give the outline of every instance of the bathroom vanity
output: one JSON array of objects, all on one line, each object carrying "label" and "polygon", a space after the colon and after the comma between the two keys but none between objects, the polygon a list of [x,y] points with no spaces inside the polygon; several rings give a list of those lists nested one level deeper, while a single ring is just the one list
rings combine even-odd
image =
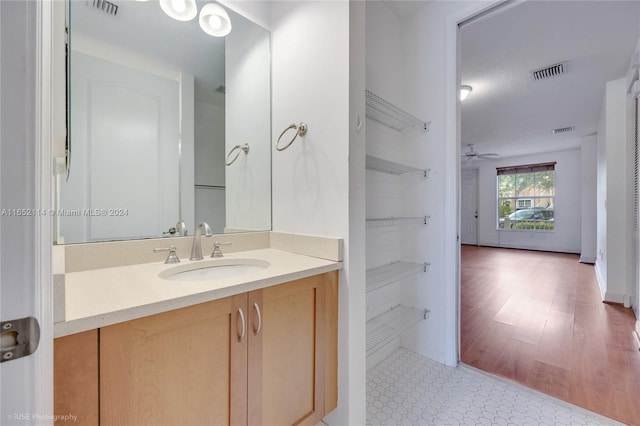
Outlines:
[{"label": "bathroom vanity", "polygon": [[[65,320],[56,324],[55,357],[55,412],[78,415],[77,423],[91,425],[275,425],[316,424],[337,405],[338,270],[342,263],[270,248],[228,253],[220,260],[230,264],[251,260],[269,266],[236,277],[190,281],[170,280],[166,278],[177,266],[154,262],[65,273]],[[213,264],[216,260],[209,259],[198,262],[183,261],[178,267],[184,269]]]},{"label": "bathroom vanity", "polygon": [[[126,8],[106,10],[84,2],[67,2],[68,57],[67,94],[70,106],[64,159],[58,158],[55,235],[54,259],[55,413],[70,415],[70,423],[88,425],[271,425],[316,424],[337,405],[338,270],[342,267],[342,240],[262,231],[272,229],[271,180],[271,36],[269,31],[226,7],[198,0],[188,3],[201,11],[215,9],[234,27],[223,39],[202,31],[203,20],[177,20],[156,2],[127,2]],[[223,245],[224,258],[209,258],[216,237]],[[166,253],[153,253],[160,248],[183,259],[179,264],[164,264]],[[200,239],[212,231],[219,236]]]}]

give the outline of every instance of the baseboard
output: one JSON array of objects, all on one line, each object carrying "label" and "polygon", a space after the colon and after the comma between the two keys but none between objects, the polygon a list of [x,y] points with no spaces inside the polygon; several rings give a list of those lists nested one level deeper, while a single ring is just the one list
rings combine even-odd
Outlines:
[{"label": "baseboard", "polygon": [[580,254],[580,252],[574,249],[552,248],[545,248],[533,246],[515,245],[503,244],[499,245],[495,244],[477,243],[478,247],[501,248],[506,249],[521,250],[532,251],[547,252],[567,254]]},{"label": "baseboard", "polygon": [[580,263],[591,264],[595,264],[596,260],[596,258],[595,257],[581,256],[579,261]]},{"label": "baseboard", "polygon": [[606,280],[605,280],[599,263],[597,261],[594,267],[596,278],[599,288],[602,300],[606,300],[605,296]]},{"label": "baseboard", "polygon": [[635,330],[633,332],[634,337],[635,337],[638,348],[640,351],[640,320],[636,322]]},{"label": "baseboard", "polygon": [[604,302],[606,303],[617,304],[624,306],[625,296],[625,295],[608,292],[605,292],[604,298]]}]

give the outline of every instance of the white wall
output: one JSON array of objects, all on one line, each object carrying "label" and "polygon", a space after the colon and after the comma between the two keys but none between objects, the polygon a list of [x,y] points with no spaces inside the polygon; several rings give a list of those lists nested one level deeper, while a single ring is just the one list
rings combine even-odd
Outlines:
[{"label": "white wall", "polygon": [[457,348],[458,330],[457,320],[459,251],[457,239],[459,216],[458,190],[459,134],[459,123],[457,119],[459,80],[457,74],[457,24],[466,18],[488,7],[494,2],[480,1],[456,2],[428,2],[426,7],[404,18],[402,25],[402,43],[398,48],[403,50],[402,74],[404,107],[415,115],[431,121],[431,129],[423,140],[417,138],[415,148],[431,169],[431,174],[427,188],[422,198],[416,198],[415,203],[422,203],[431,217],[427,238],[422,240],[419,248],[431,264],[428,281],[429,285],[423,288],[418,296],[429,302],[430,318],[415,331],[413,349],[449,365],[456,365],[458,358]]},{"label": "white wall", "polygon": [[628,303],[632,292],[632,266],[631,251],[632,236],[629,231],[632,227],[631,220],[631,201],[628,196],[630,183],[628,178],[629,156],[629,145],[627,141],[627,99],[625,78],[607,82],[603,110],[600,120],[598,139],[598,257],[596,264],[597,275],[604,300],[619,303]]},{"label": "white wall", "polygon": [[339,366],[340,385],[343,389],[340,393],[339,403],[344,405],[326,419],[329,424],[362,424],[365,419],[366,401],[366,394],[363,390],[366,385],[365,365],[362,361],[365,357],[365,298],[360,296],[365,292],[365,154],[366,139],[364,90],[365,86],[365,28],[366,24],[365,9],[365,2],[349,2],[349,66],[350,70],[349,81],[350,110],[349,121],[349,232],[346,244],[345,274],[349,291],[340,294],[349,297],[341,299],[340,321],[339,340],[348,350],[346,362]]},{"label": "white wall", "polygon": [[272,60],[272,144],[288,125],[302,121],[308,124],[308,135],[297,139],[289,149],[279,152],[272,150],[273,208],[273,230],[278,231],[329,236],[343,238],[345,243],[345,261],[340,276],[339,345],[339,396],[338,409],[328,417],[330,424],[363,424],[365,419],[364,320],[364,280],[351,278],[362,274],[351,268],[352,253],[364,250],[363,244],[350,239],[350,212],[356,221],[358,213],[350,210],[350,187],[359,185],[349,179],[350,62],[350,4],[346,1],[315,1],[293,2],[272,2],[271,17],[273,55]]},{"label": "white wall", "polygon": [[250,150],[248,154],[241,153],[237,160],[226,168],[225,190],[226,227],[238,230],[265,230],[271,228],[271,183],[269,179],[271,172],[270,140],[271,132],[271,77],[270,73],[271,53],[269,32],[244,20],[233,23],[234,29],[225,40],[225,156],[237,145],[249,144]]},{"label": "white wall", "polygon": [[[47,43],[51,41],[51,26],[38,27],[37,16],[51,6],[34,2],[0,2],[0,126],[0,210],[25,209],[49,209],[50,187],[41,185],[48,180],[46,173],[51,171],[50,142],[50,115],[49,104],[51,92],[50,81],[46,77],[52,63],[59,65],[55,59],[40,64],[38,48],[49,53]],[[46,420],[36,419],[34,415],[51,416],[53,411],[53,321],[49,306],[52,299],[50,269],[51,226],[46,225],[50,216],[17,216],[10,213],[0,215],[0,320],[4,322],[31,316],[37,319],[40,325],[40,345],[32,356],[0,363],[0,423],[30,425],[47,424]],[[32,413],[28,420],[19,416]],[[46,16],[42,16],[46,23],[51,23]]]},{"label": "white wall", "polygon": [[[366,84],[367,88],[395,105],[402,106],[404,102],[404,95],[403,74],[401,65],[405,51],[402,42],[402,20],[396,15],[382,2],[369,2],[366,6]],[[393,155],[396,147],[392,147],[388,152],[372,153],[374,155],[382,155],[386,154]],[[395,160],[400,161],[401,157]]]},{"label": "white wall", "polygon": [[[210,225],[213,233],[223,233],[225,225],[225,147],[225,112],[224,107],[216,105],[210,99],[200,99],[196,97],[194,111],[194,130],[195,192],[195,224],[206,222]],[[192,227],[191,234],[196,228]]]},{"label": "white wall", "polygon": [[271,1],[259,0],[219,0],[219,2],[252,21],[267,29],[271,29]]},{"label": "white wall", "polygon": [[[488,246],[518,248],[573,253],[581,253],[581,197],[582,189],[581,178],[581,153],[579,149],[549,153],[506,158],[498,161],[478,161],[478,244]],[[556,176],[555,227],[554,231],[497,230],[496,224],[497,218],[497,192],[496,167],[503,167],[547,162],[557,162],[555,169]]]},{"label": "white wall", "polygon": [[597,214],[596,257],[595,269],[597,278],[603,300],[606,292],[607,264],[605,257],[607,249],[607,212],[606,208],[607,194],[607,172],[606,149],[606,97],[605,95],[598,120],[596,149],[597,179],[597,195],[596,193],[597,206],[596,210]]},{"label": "white wall", "polygon": [[597,135],[591,135],[582,138],[581,146],[581,236],[580,261],[584,263],[595,263],[597,254]]}]

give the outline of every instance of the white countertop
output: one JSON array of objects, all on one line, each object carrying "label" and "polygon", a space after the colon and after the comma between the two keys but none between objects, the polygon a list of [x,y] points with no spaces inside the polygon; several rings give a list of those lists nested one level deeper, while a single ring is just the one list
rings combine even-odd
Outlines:
[{"label": "white countertop", "polygon": [[172,281],[161,278],[159,274],[171,268],[184,267],[202,262],[215,262],[219,260],[206,258],[202,261],[183,260],[178,264],[166,264],[159,262],[75,272],[65,274],[65,321],[54,324],[54,336],[59,337],[163,312],[242,293],[310,276],[341,269],[343,262],[336,262],[274,249],[268,248],[227,254],[218,261],[228,262],[235,259],[248,259],[267,262],[271,265],[262,270],[235,277],[204,281]]}]

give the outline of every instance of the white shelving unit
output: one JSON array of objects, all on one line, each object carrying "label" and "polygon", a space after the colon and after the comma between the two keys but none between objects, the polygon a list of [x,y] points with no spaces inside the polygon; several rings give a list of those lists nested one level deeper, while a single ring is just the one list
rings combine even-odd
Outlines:
[{"label": "white shelving unit", "polygon": [[417,217],[398,217],[378,218],[374,218],[366,219],[366,227],[369,228],[390,227],[393,226],[413,226],[428,225],[430,216],[421,216]]},{"label": "white shelving unit", "polygon": [[372,156],[366,155],[366,168],[369,169],[391,174],[401,175],[408,174],[417,174],[422,175],[427,179],[429,174],[429,169],[421,169],[409,166]]},{"label": "white shelving unit", "polygon": [[[426,262],[399,260],[366,270],[366,286],[368,309],[373,317],[367,321],[367,359],[373,363],[392,348],[391,343],[399,344],[399,338],[418,323],[426,319],[428,310],[426,307],[407,306],[402,302],[402,289],[408,285],[423,285],[424,279],[413,279],[409,282],[408,278],[427,272],[430,265]],[[403,240],[412,237],[414,227],[419,228],[429,225],[430,215],[375,217],[372,211],[367,211],[366,227],[372,241],[384,242],[390,239],[401,245]],[[419,119],[366,89],[366,116],[373,120],[399,132],[398,140],[403,138],[403,130],[414,129],[418,131],[428,131],[429,123]],[[414,175],[428,179],[430,169],[411,166],[371,155],[366,155],[366,169],[392,175]],[[406,188],[406,181],[395,180],[391,177],[378,176],[372,181],[374,185],[386,185],[384,201],[377,204],[373,199],[372,210],[403,212],[402,204],[395,205],[389,203],[389,184],[394,188]],[[379,262],[382,257],[376,252],[372,262]],[[409,226],[412,233],[409,237],[402,231]],[[376,187],[371,186],[367,192],[375,194]],[[402,255],[394,250],[392,254]],[[409,304],[413,304],[415,300],[409,300]],[[416,236],[421,232],[415,231]],[[377,228],[389,228],[385,230]]]},{"label": "white shelving unit", "polygon": [[428,310],[424,309],[420,309],[399,305],[367,322],[366,330],[367,338],[366,347],[367,357],[371,356],[386,345],[398,338],[405,332],[426,318]]},{"label": "white shelving unit", "polygon": [[366,271],[366,289],[367,293],[381,288],[402,280],[409,277],[420,273],[427,272],[430,265],[429,263],[417,263],[398,261],[390,264],[370,269]]},{"label": "white shelving unit", "polygon": [[426,122],[419,119],[382,98],[369,90],[365,90],[366,102],[366,116],[376,121],[394,129],[400,131],[411,128],[421,128],[428,131],[430,122]]}]

